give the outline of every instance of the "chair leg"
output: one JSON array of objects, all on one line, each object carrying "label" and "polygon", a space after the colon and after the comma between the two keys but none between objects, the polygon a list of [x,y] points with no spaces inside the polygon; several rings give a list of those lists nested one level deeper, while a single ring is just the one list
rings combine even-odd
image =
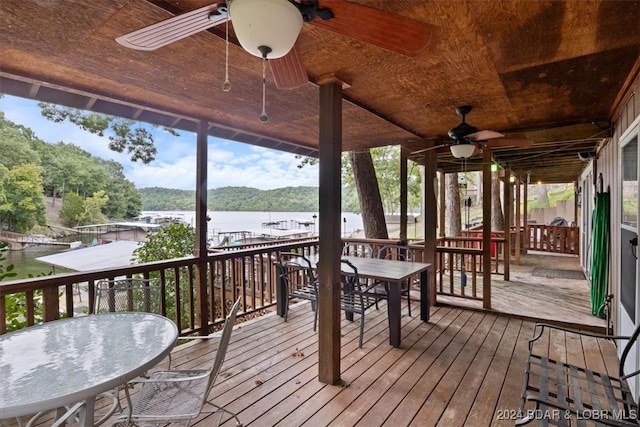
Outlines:
[{"label": "chair leg", "polygon": [[[316,306],[314,312],[314,329],[313,327],[314,332],[315,332],[317,328],[318,310],[317,303],[316,301]],[[313,305],[313,302],[312,303]]]},{"label": "chair leg", "polygon": [[218,422],[218,427],[220,424],[221,419],[222,421],[222,417],[223,413],[226,413],[230,415],[235,419],[236,425],[238,427],[242,427],[242,424],[236,414],[230,411],[225,408],[218,405],[210,401],[206,402],[215,408],[216,408],[216,412],[221,412],[221,415]]},{"label": "chair leg", "polygon": [[362,348],[363,343],[364,325],[364,313],[365,312],[361,313],[360,326],[359,346],[359,348]]},{"label": "chair leg", "polygon": [[408,314],[410,317],[412,316],[411,311],[411,306],[410,287],[410,282],[407,283],[407,287],[406,294],[407,292],[408,310]]}]

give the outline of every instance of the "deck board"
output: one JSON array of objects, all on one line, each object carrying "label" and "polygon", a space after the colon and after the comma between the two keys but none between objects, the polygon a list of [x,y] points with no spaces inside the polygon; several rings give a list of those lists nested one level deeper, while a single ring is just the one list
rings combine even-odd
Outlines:
[{"label": "deck board", "polygon": [[[534,322],[501,314],[447,306],[433,307],[429,323],[420,322],[418,303],[414,303],[414,316],[408,316],[404,307],[401,321],[403,341],[400,349],[388,345],[388,328],[385,303],[377,311],[374,307],[367,312],[363,349],[358,348],[359,322],[342,320],[341,376],[346,386],[326,385],[318,381],[318,333],[313,331],[313,315],[308,302],[292,305],[288,323],[274,313],[235,326],[224,365],[210,396],[217,403],[237,413],[245,426],[436,426],[512,426],[519,402],[528,343],[533,334]],[[559,333],[537,341],[542,351],[562,357],[569,357],[598,369],[616,370],[615,347],[589,339],[573,339]],[[176,347],[172,354],[172,369],[206,368],[212,365],[218,338],[192,341]],[[209,414],[198,418],[193,424],[200,427],[215,425],[218,416]],[[223,418],[223,426],[233,426],[233,421]],[[42,426],[50,424],[50,416],[43,418]]]}]

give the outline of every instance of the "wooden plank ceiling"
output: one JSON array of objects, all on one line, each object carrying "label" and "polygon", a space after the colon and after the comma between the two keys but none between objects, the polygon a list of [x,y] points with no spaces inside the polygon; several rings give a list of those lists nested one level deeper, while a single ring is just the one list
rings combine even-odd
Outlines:
[{"label": "wooden plank ceiling", "polygon": [[[592,152],[610,135],[610,124],[625,101],[621,94],[638,81],[640,48],[640,1],[592,0],[543,1],[494,0],[360,1],[356,3],[428,24],[435,31],[426,48],[411,57],[305,23],[297,42],[310,81],[306,86],[291,90],[276,89],[268,67],[267,124],[260,123],[262,68],[261,60],[246,53],[237,43],[230,23],[229,72],[232,90],[224,93],[225,59],[224,24],[152,51],[136,51],[117,44],[114,38],[178,14],[215,2],[208,0],[154,2],[145,0],[0,0],[0,92],[193,130],[197,118],[211,121],[210,134],[307,155],[318,155],[318,82],[331,73],[345,81],[343,113],[343,149],[354,150],[400,143],[411,153],[427,146],[427,141],[446,142],[447,131],[461,122],[454,110],[459,104],[475,107],[466,120],[478,128],[502,132],[510,138],[526,138],[534,141],[533,147],[494,149],[495,160],[534,182],[570,182],[576,180],[585,164],[577,154]],[[441,168],[456,172],[462,167],[444,148],[438,157]],[[338,14],[344,1],[326,1]],[[478,168],[479,155],[469,160],[468,169]],[[408,155],[421,162],[422,155]],[[401,36],[394,43],[404,45]]]}]

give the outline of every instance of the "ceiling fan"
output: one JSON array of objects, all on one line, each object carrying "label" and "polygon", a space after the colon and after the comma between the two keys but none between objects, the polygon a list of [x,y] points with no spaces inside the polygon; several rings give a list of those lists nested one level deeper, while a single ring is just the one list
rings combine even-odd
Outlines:
[{"label": "ceiling fan", "polygon": [[308,84],[308,77],[300,53],[295,44],[302,25],[306,23],[404,55],[412,57],[433,48],[439,36],[439,27],[411,18],[343,0],[228,0],[224,2],[217,2],[173,17],[115,38],[120,45],[139,50],[153,50],[231,20],[235,35],[243,48],[253,55],[269,60],[276,86],[281,89],[294,89]]},{"label": "ceiling fan", "polygon": [[532,141],[521,139],[514,139],[504,138],[506,135],[490,130],[480,130],[466,122],[466,115],[470,113],[473,107],[469,105],[456,107],[455,112],[462,117],[462,122],[448,131],[448,137],[451,139],[442,144],[412,152],[413,155],[418,154],[444,146],[449,146],[452,155],[457,158],[469,158],[475,153],[476,148],[485,146],[490,148],[497,147],[528,147],[532,145]]}]

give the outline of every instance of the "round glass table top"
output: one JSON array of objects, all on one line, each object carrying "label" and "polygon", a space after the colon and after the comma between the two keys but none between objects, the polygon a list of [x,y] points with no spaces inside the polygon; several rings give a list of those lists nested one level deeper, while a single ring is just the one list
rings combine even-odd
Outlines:
[{"label": "round glass table top", "polygon": [[0,419],[30,414],[59,407],[93,397],[102,392],[110,390],[136,377],[155,365],[168,355],[176,342],[178,334],[176,325],[169,318],[149,313],[109,313],[77,317],[49,322],[0,336]]}]

